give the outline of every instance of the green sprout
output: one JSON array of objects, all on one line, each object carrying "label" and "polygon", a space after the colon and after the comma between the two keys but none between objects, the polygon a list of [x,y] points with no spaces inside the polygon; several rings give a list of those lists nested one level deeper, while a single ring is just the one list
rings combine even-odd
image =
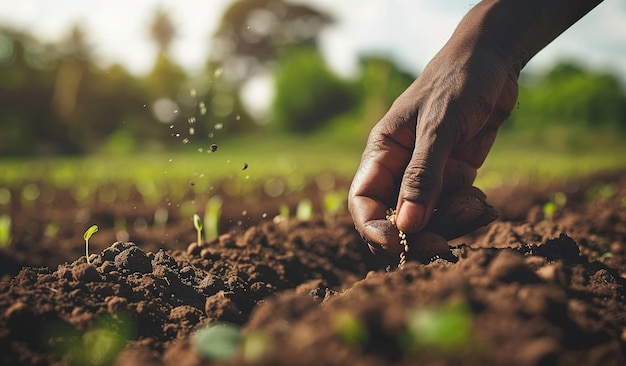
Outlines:
[{"label": "green sprout", "polygon": [[342,341],[352,346],[359,348],[365,346],[369,338],[369,333],[365,324],[353,315],[345,311],[333,315],[333,327]]},{"label": "green sprout", "polygon": [[281,204],[279,207],[279,213],[275,218],[274,216],[273,222],[278,226],[281,231],[286,232],[288,229],[289,220],[290,216],[290,211],[289,206],[285,204]]},{"label": "green sprout", "polygon": [[202,221],[199,215],[195,214],[193,216],[193,223],[197,233],[197,243],[198,247],[202,247],[203,245],[202,238],[202,234],[203,226]]},{"label": "green sprout", "polygon": [[48,223],[45,228],[44,231],[44,236],[47,238],[55,238],[59,231],[59,226],[53,223]]},{"label": "green sprout", "polygon": [[221,196],[213,196],[208,200],[205,210],[204,222],[205,232],[205,237],[207,241],[211,241],[218,237],[219,233],[219,225],[221,220],[222,204],[223,202]]},{"label": "green sprout", "polygon": [[85,245],[86,249],[86,259],[88,264],[90,264],[89,253],[89,241],[92,236],[98,231],[98,227],[97,225],[93,225],[87,229],[84,234]]},{"label": "green sprout", "polygon": [[296,211],[296,216],[299,221],[308,221],[312,218],[313,214],[313,206],[311,200],[307,199],[303,199],[298,203]]},{"label": "green sprout", "polygon": [[238,352],[242,344],[243,338],[239,327],[233,324],[227,323],[215,323],[203,327],[196,332],[192,340],[194,347],[200,355],[205,359],[223,361],[232,359]]},{"label": "green sprout", "polygon": [[561,208],[566,205],[567,200],[567,196],[562,192],[558,192],[553,195],[552,199],[544,204],[542,208],[543,213],[546,220],[552,220],[553,217],[557,210],[557,209]]},{"label": "green sprout", "polygon": [[265,356],[272,347],[272,340],[265,332],[259,331],[253,331],[246,334],[242,334],[240,327],[234,324],[223,322],[217,322],[200,327],[192,338],[192,343],[195,349],[201,357],[207,360],[222,361],[232,360],[239,355],[246,363],[257,363]]},{"label": "green sprout", "polygon": [[12,239],[11,234],[11,217],[5,213],[4,215],[0,216],[0,247],[6,247],[10,245]]},{"label": "green sprout", "polygon": [[93,326],[86,330],[80,331],[69,327],[63,326],[56,327],[52,329],[51,345],[63,358],[68,365],[85,365],[104,366],[113,365],[129,341],[134,338],[133,324],[132,320],[121,314],[115,314],[98,319]]},{"label": "green sprout", "polygon": [[327,223],[333,223],[335,218],[340,211],[344,208],[345,202],[347,196],[346,192],[333,191],[324,195],[322,205],[323,203],[324,218]]},{"label": "green sprout", "polygon": [[419,348],[432,351],[445,351],[456,348],[466,346],[472,341],[472,318],[471,313],[467,305],[462,302],[454,302],[434,307],[418,307],[409,309],[407,316],[407,321],[409,349],[413,349],[416,345]]}]

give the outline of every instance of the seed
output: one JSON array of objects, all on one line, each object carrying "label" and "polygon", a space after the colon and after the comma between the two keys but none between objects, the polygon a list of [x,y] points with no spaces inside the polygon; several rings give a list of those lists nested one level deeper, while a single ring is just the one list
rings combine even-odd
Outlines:
[{"label": "seed", "polygon": [[243,163],[243,165],[242,170],[246,170],[248,168],[248,164],[247,163]]},{"label": "seed", "polygon": [[219,147],[215,144],[211,144],[213,145],[210,145],[210,150],[211,152],[215,152],[218,148]]},{"label": "seed", "polygon": [[[398,235],[400,239],[399,243],[403,248],[403,252],[400,253],[400,259],[398,267],[403,268],[406,261],[406,255],[409,249],[408,242],[406,238],[406,233],[400,230]],[[397,227],[396,220],[396,212],[393,208],[389,208],[386,213],[386,219],[391,222],[392,225]]]}]

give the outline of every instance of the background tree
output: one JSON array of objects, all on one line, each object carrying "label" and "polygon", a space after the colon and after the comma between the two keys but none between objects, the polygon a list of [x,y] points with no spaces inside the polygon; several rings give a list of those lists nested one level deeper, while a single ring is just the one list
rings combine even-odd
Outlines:
[{"label": "background tree", "polygon": [[209,73],[220,75],[214,86],[215,97],[218,101],[229,100],[233,110],[228,114],[241,117],[235,121],[229,120],[233,130],[249,129],[252,125],[241,105],[240,92],[243,84],[261,73],[271,73],[280,57],[296,47],[306,46],[317,50],[318,37],[322,29],[333,21],[329,15],[305,5],[291,3],[283,0],[240,0],[233,3],[225,12],[211,40],[212,44],[209,66]]}]

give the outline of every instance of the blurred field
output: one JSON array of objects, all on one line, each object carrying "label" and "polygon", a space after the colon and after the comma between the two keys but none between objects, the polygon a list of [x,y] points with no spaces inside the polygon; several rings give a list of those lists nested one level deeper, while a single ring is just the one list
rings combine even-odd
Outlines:
[{"label": "blurred field", "polygon": [[[350,179],[357,168],[364,143],[361,139],[348,140],[335,138],[267,135],[232,138],[218,144],[217,152],[209,152],[209,146],[188,146],[176,152],[144,153],[117,156],[95,155],[84,157],[66,157],[23,159],[0,159],[0,185],[9,188],[16,188],[32,182],[43,182],[62,188],[79,186],[95,188],[103,184],[122,184],[182,186],[186,189],[191,184],[198,190],[205,189],[214,183],[227,180],[243,193],[253,186],[263,183],[273,177],[284,177],[292,189],[303,187],[307,179],[312,179],[323,173],[330,173],[342,178]],[[484,166],[480,169],[477,185],[484,189],[496,188],[501,185],[532,181],[544,181],[581,176],[600,170],[626,167],[626,147],[621,143],[619,135],[604,133],[597,134],[550,130],[545,133],[551,139],[542,141],[538,136],[516,132],[504,132],[500,134]]]}]

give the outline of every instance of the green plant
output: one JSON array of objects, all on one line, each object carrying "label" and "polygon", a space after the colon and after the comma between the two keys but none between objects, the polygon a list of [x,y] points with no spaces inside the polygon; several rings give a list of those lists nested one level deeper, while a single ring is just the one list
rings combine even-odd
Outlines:
[{"label": "green plant", "polygon": [[0,247],[6,247],[10,245],[12,239],[11,234],[11,218],[8,214],[0,215]]},{"label": "green plant", "polygon": [[92,236],[98,231],[98,227],[97,225],[93,225],[87,229],[84,234],[85,245],[86,251],[86,259],[88,264],[90,264],[89,253],[89,241]]},{"label": "green plant", "polygon": [[192,339],[192,343],[199,354],[204,358],[211,360],[229,360],[233,358],[239,350],[242,344],[243,338],[239,327],[233,324],[227,323],[212,323],[199,329],[194,335]]},{"label": "green plant", "polygon": [[272,348],[272,340],[265,332],[259,331],[253,331],[246,334],[242,334],[240,327],[231,323],[221,322],[216,322],[204,326],[198,329],[192,338],[192,344],[200,356],[208,360],[219,361],[228,361],[240,355],[246,363],[255,363],[261,360],[266,353]]},{"label": "green plant", "polygon": [[444,352],[451,349],[461,348],[471,343],[473,338],[472,329],[472,318],[470,310],[465,303],[456,301],[448,304],[442,304],[438,306],[426,307],[418,307],[410,309],[407,314],[408,342],[407,346],[411,349],[416,348],[429,351],[438,352]]},{"label": "green plant", "polygon": [[203,245],[202,238],[202,234],[203,226],[202,221],[199,215],[195,214],[193,216],[193,223],[197,233],[197,243],[198,247],[202,247]]},{"label": "green plant", "polygon": [[281,204],[279,207],[279,214],[275,217],[274,217],[273,221],[278,227],[281,231],[286,232],[288,229],[289,220],[290,216],[290,210],[289,206],[285,204]]},{"label": "green plant", "polygon": [[308,221],[312,218],[313,214],[313,205],[310,199],[304,199],[300,200],[297,206],[296,212],[296,216],[299,221]]},{"label": "green plant", "polygon": [[562,192],[558,192],[553,195],[551,200],[545,203],[542,208],[543,213],[546,220],[552,220],[553,217],[557,210],[565,205],[567,201],[567,196]]},{"label": "green plant", "polygon": [[205,238],[207,241],[211,241],[218,237],[219,233],[219,225],[221,220],[221,216],[223,200],[220,196],[212,196],[208,201],[205,210],[204,222],[205,232]]},{"label": "green plant", "polygon": [[106,316],[97,320],[93,326],[87,330],[83,331],[79,331],[68,326],[61,326],[51,330],[50,345],[59,353],[63,356],[65,363],[72,366],[79,365],[110,366],[114,364],[120,353],[124,348],[129,340],[133,338],[133,324],[131,319],[119,314],[112,316]]},{"label": "green plant", "polygon": [[369,333],[365,324],[352,314],[345,311],[341,311],[333,315],[332,321],[333,327],[342,341],[352,346],[360,348],[364,346],[369,338]]},{"label": "green plant", "polygon": [[589,202],[600,201],[605,202],[617,194],[617,186],[613,183],[599,183],[589,188],[585,193],[585,197]]}]

